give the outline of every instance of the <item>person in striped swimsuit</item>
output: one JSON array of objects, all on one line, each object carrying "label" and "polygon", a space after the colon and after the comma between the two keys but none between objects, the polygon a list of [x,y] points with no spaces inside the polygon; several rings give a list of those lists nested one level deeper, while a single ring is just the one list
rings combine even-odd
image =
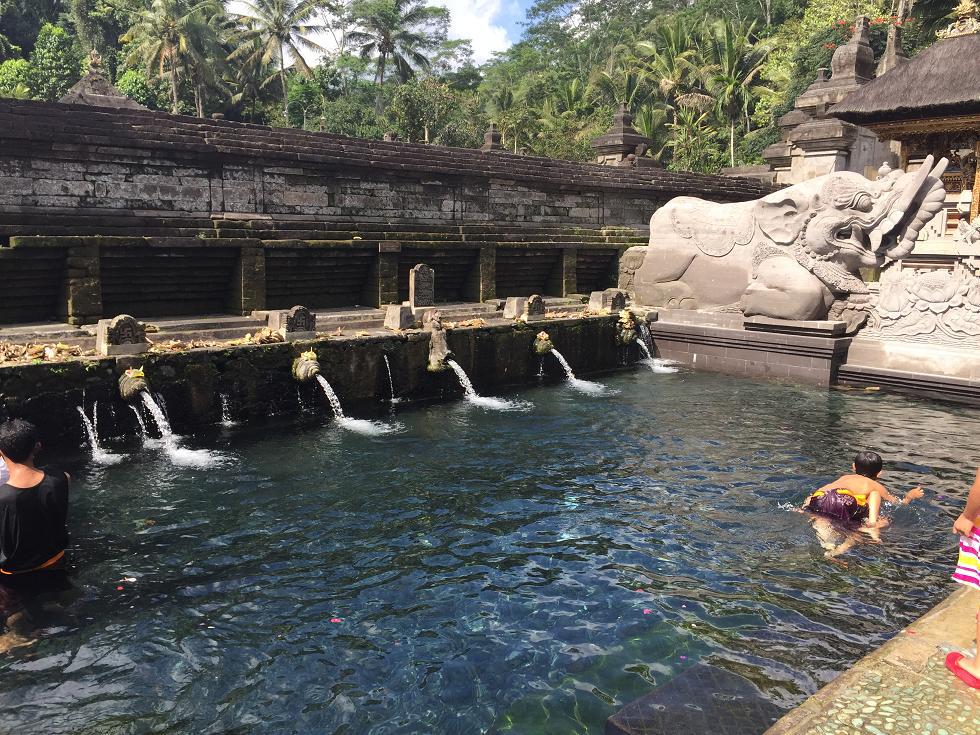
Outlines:
[{"label": "person in striped swimsuit", "polygon": [[[954,522],[953,532],[959,535],[959,555],[956,568],[952,576],[953,580],[970,588],[980,589],[980,468],[978,468],[976,477],[970,491],[964,511]],[[967,685],[980,690],[980,649],[975,651],[972,657],[959,652],[950,652],[946,659],[946,667]],[[980,608],[977,614],[976,644],[980,648]]]}]

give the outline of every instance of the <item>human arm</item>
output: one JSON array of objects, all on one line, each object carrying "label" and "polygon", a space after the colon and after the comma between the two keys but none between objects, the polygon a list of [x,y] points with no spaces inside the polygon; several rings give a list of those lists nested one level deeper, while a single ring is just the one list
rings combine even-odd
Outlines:
[{"label": "human arm", "polygon": [[955,520],[953,527],[953,532],[962,535],[971,535],[976,521],[980,515],[980,468],[978,468],[974,482],[970,490],[963,513]]}]

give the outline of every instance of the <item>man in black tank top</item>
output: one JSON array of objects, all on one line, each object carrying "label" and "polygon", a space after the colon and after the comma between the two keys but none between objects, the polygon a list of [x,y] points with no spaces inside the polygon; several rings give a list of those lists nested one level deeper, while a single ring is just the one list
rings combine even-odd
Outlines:
[{"label": "man in black tank top", "polygon": [[10,476],[0,487],[0,622],[4,622],[10,632],[0,637],[0,652],[27,641],[21,635],[29,625],[29,620],[23,611],[32,600],[47,593],[63,591],[67,586],[64,557],[68,545],[67,518],[69,487],[69,475],[61,472],[46,472],[35,467],[34,459],[41,446],[36,427],[25,421],[16,419],[0,425],[0,456]]}]

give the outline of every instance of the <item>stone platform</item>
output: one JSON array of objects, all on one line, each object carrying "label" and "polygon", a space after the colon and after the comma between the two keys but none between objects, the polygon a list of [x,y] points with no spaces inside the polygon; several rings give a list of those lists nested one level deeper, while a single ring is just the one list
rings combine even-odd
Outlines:
[{"label": "stone platform", "polygon": [[764,735],[976,735],[980,730],[980,692],[971,689],[951,675],[944,667],[945,655],[952,650],[972,649],[976,615],[980,600],[980,592],[960,589],[879,649],[869,655],[777,722]]},{"label": "stone platform", "polygon": [[841,322],[806,321],[798,322],[745,317],[736,313],[710,313],[681,310],[660,310],[656,321],[650,323],[649,328],[660,357],[677,361],[694,369],[731,374],[747,377],[771,378],[816,385],[829,386],[835,381],[837,369],[844,360],[850,340],[843,332],[844,326]]}]

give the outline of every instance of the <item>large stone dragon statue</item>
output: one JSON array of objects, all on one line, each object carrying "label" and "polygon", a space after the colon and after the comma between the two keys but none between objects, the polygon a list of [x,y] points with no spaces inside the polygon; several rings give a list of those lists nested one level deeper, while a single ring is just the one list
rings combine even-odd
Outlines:
[{"label": "large stone dragon statue", "polygon": [[948,161],[942,159],[935,165],[931,156],[913,173],[883,168],[875,182],[853,172],[831,173],[779,191],[755,201],[721,204],[690,197],[674,198],[653,215],[650,222],[650,240],[631,285],[637,303],[651,307],[731,311],[788,320],[839,319],[856,322],[864,319],[863,306],[869,291],[858,270],[882,266],[887,259],[898,260],[911,253],[921,228],[942,208],[946,192],[941,177]]}]

